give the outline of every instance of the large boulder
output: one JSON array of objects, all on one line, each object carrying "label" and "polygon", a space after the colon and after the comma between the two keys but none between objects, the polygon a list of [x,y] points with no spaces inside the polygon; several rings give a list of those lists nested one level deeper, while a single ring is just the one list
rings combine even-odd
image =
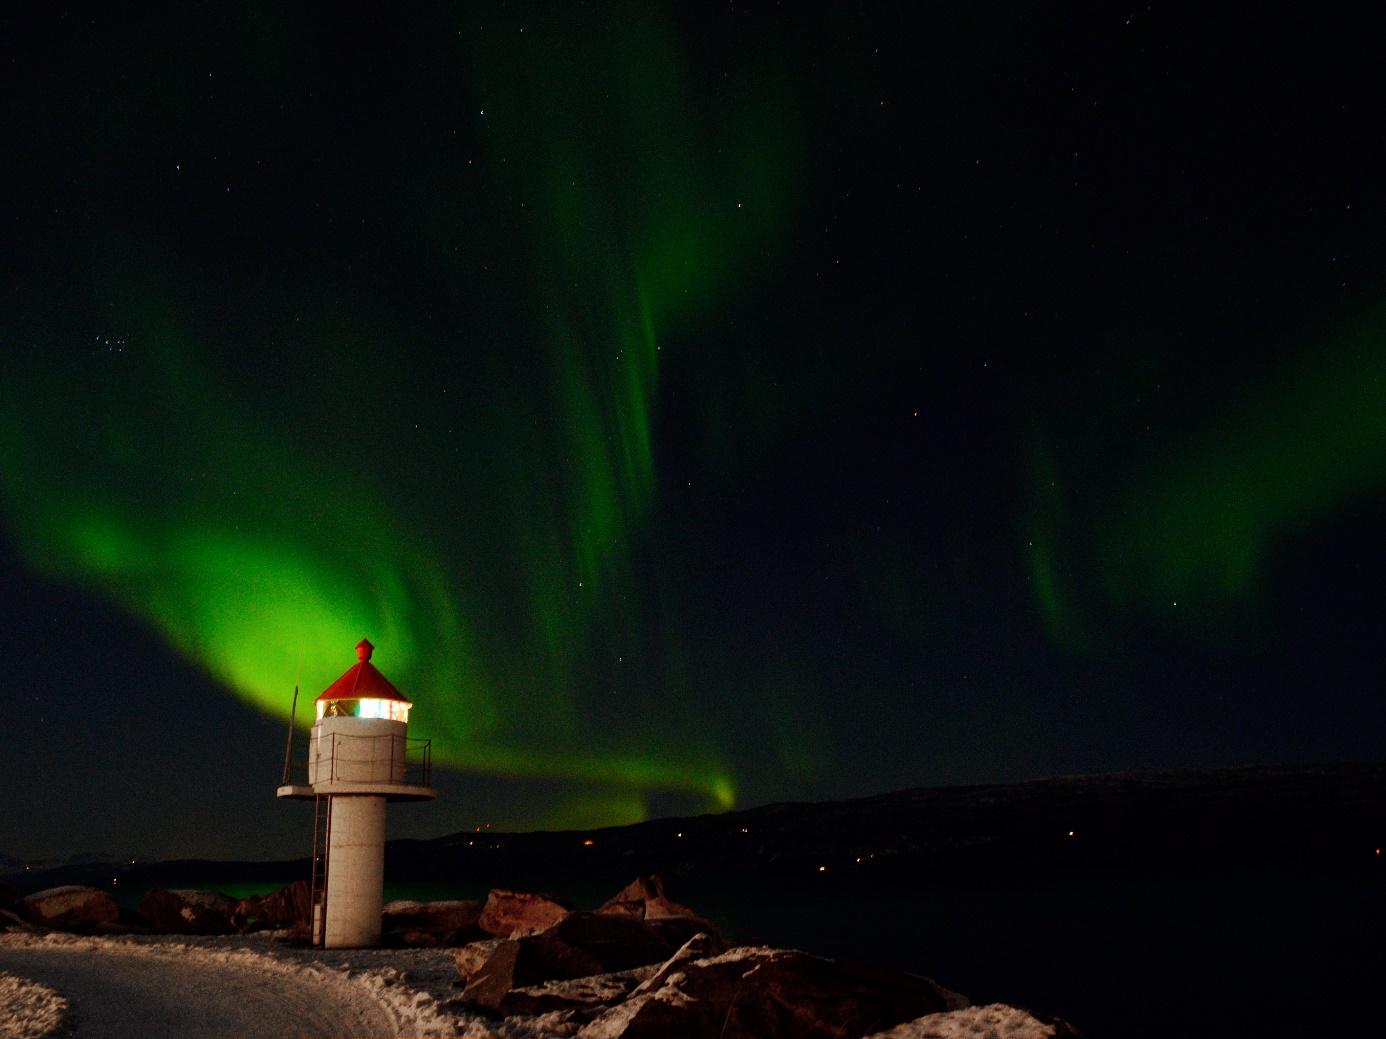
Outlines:
[{"label": "large boulder", "polygon": [[396,901],[384,905],[382,917],[383,936],[386,944],[412,946],[445,946],[456,945],[480,936],[478,922],[482,909],[482,903],[475,901],[442,901],[432,902]]},{"label": "large boulder", "polygon": [[677,947],[699,933],[716,935],[720,933],[715,924],[696,913],[691,909],[669,898],[661,877],[653,875],[638,877],[597,910],[599,914],[629,917],[644,921],[673,947]]},{"label": "large boulder", "polygon": [[1082,1039],[1081,1034],[1066,1022],[1059,1020],[1044,1021],[1024,1010],[1002,1004],[991,1004],[924,1016],[871,1035],[866,1039],[975,1039],[979,1036],[1003,1036],[1007,1039]]},{"label": "large boulder", "polygon": [[[552,981],[577,979],[657,965],[666,960],[672,951],[668,943],[642,921],[624,917],[572,911],[541,933],[496,942],[485,948],[480,942],[460,949],[454,957],[466,982],[461,998],[465,1002],[504,1012],[537,1013],[569,1008],[556,1003],[545,1010],[506,1010],[505,996],[513,989],[526,988]],[[643,978],[630,982],[631,988]]]},{"label": "large boulder", "polygon": [[651,919],[665,917],[698,917],[694,911],[668,898],[662,878],[654,874],[644,877],[638,877],[599,908],[597,913],[630,916],[640,919]]},{"label": "large boulder", "polygon": [[222,893],[192,889],[150,889],[140,902],[137,912],[155,931],[164,933],[214,935],[236,933],[237,927],[233,919],[239,903]]},{"label": "large boulder", "polygon": [[[565,1015],[564,1025],[571,1025],[574,1018],[587,1021],[630,996],[649,991],[665,983],[663,979],[687,962],[716,954],[726,948],[721,939],[711,935],[700,934],[693,937],[661,964],[653,964],[579,978],[562,978],[512,989],[501,996],[493,1008],[505,1015]],[[549,930],[555,931],[567,925],[568,937],[580,939],[584,937],[570,921],[583,915],[575,913]],[[539,946],[549,932],[520,940],[517,945]],[[542,971],[553,965],[544,963],[541,953],[528,969]],[[623,949],[617,956],[630,956]]]},{"label": "large boulder", "polygon": [[721,938],[720,932],[716,925],[707,919],[696,916],[667,916],[647,918],[642,922],[650,931],[664,940],[671,949],[675,949],[699,934],[709,935],[717,941],[720,951],[726,948],[726,944]]},{"label": "large boulder", "polygon": [[461,998],[462,1002],[494,1011],[501,1009],[506,996],[513,990],[539,985],[554,980],[570,980],[602,973],[601,961],[593,954],[555,939],[546,940],[543,935],[498,941],[492,945],[483,962],[469,972]]},{"label": "large boulder", "polygon": [[699,933],[690,938],[633,991],[636,996],[655,989],[663,985],[668,976],[681,968],[683,964],[696,960],[709,958],[725,952],[727,947],[720,937],[704,933]]},{"label": "large boulder", "polygon": [[460,998],[463,1003],[497,1011],[505,995],[513,989],[537,984],[545,980],[531,954],[519,940],[507,939],[494,943],[483,962],[470,973]]},{"label": "large boulder", "polygon": [[105,928],[116,923],[120,916],[119,906],[107,892],[86,886],[70,885],[43,890],[24,897],[18,904],[20,915],[31,923],[58,929],[92,930]]},{"label": "large boulder", "polygon": [[801,952],[752,947],[733,949],[721,955],[682,963],[679,969],[664,974],[662,983],[635,995],[595,1019],[578,1033],[581,1039],[640,1039],[676,1035],[688,1039],[849,1039],[933,1013],[965,1007],[967,1000],[924,978],[893,971],[821,959]]},{"label": "large boulder", "polygon": [[237,902],[232,915],[232,922],[237,930],[243,932],[270,929],[279,930],[292,928],[298,925],[306,926],[309,916],[311,890],[308,880],[298,880],[283,888],[261,895],[251,896]]},{"label": "large boulder", "polygon": [[486,962],[503,939],[487,939],[471,942],[453,950],[452,955],[459,974],[459,984],[464,987]]},{"label": "large boulder", "polygon": [[640,984],[648,979],[657,968],[651,965],[629,970],[573,979],[553,980],[537,985],[511,989],[501,997],[498,1008],[504,1016],[522,1015],[533,1016],[556,1013],[579,1012],[586,1014],[602,1010],[624,999]]},{"label": "large boulder", "polygon": [[33,932],[39,929],[27,921],[16,913],[6,909],[0,909],[0,932],[10,931]]},{"label": "large boulder", "polygon": [[478,920],[481,930],[492,936],[503,938],[516,938],[541,932],[568,914],[572,908],[548,896],[497,889],[490,892]]},{"label": "large boulder", "polygon": [[575,1037],[587,1019],[580,1011],[567,1010],[552,1012],[525,1018],[525,1026],[529,1031],[523,1034],[541,1036],[545,1039],[567,1039]]},{"label": "large boulder", "polygon": [[575,978],[662,963],[676,948],[642,921],[626,917],[574,911],[540,933],[522,940],[534,947],[538,960],[550,969],[552,977]]}]

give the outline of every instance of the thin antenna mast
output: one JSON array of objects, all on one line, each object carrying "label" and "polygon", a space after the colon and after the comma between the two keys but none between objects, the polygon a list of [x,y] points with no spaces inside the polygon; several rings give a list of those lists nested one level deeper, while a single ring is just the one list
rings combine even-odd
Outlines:
[{"label": "thin antenna mast", "polygon": [[281,785],[287,786],[290,781],[292,753],[296,712],[296,705],[299,693],[299,685],[295,684],[285,752],[283,774]]}]

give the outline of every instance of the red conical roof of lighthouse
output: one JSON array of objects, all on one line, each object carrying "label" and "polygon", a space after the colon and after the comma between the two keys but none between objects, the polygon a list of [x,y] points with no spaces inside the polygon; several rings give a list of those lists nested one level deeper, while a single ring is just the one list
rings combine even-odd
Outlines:
[{"label": "red conical roof of lighthouse", "polygon": [[374,646],[364,637],[356,646],[357,663],[348,670],[317,697],[315,701],[355,699],[383,699],[411,703],[385,677],[370,661]]}]

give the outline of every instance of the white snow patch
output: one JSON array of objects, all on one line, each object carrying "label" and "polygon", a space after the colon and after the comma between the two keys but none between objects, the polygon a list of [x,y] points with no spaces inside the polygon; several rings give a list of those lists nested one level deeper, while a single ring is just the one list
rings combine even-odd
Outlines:
[{"label": "white snow patch", "polygon": [[[459,1037],[463,1039],[551,1039],[555,1033],[554,1015],[536,1018],[518,1016],[499,1021],[476,1014],[459,1003],[459,974],[450,949],[380,949],[326,950],[284,945],[285,932],[266,932],[243,935],[219,936],[145,936],[93,937],[54,932],[36,934],[0,933],[0,948],[64,948],[108,954],[116,971],[120,955],[169,958],[196,958],[208,964],[228,964],[263,973],[269,985],[278,981],[290,1001],[304,979],[332,988],[334,1004],[343,1010],[343,1019],[372,1017],[380,1011],[390,1020],[390,1034],[413,1037]],[[27,1033],[17,1039],[38,1039]],[[12,1039],[7,1033],[0,1033],[0,1039]]]},{"label": "white snow patch", "polygon": [[942,1013],[931,1014],[872,1035],[866,1039],[1053,1039],[1056,1031],[1054,1027],[1039,1021],[1024,1010],[1002,1004],[991,1004]]},{"label": "white snow patch", "polygon": [[68,1017],[68,1001],[51,989],[34,981],[0,971],[0,1039],[40,1039],[55,1035],[64,1028]]},{"label": "white snow patch", "polygon": [[392,1030],[399,1034],[424,1037],[457,1035],[459,1024],[458,1016],[438,1010],[438,998],[406,984],[407,973],[389,965],[360,969],[320,961],[321,950],[291,949],[235,936],[223,938],[184,938],[172,941],[157,937],[86,937],[53,932],[39,935],[0,934],[0,946],[63,947],[106,954],[112,958],[112,970],[118,970],[119,956],[197,959],[208,964],[234,965],[286,983],[286,989],[307,978],[332,990],[334,1001],[346,1011],[378,1009],[390,1020]]}]

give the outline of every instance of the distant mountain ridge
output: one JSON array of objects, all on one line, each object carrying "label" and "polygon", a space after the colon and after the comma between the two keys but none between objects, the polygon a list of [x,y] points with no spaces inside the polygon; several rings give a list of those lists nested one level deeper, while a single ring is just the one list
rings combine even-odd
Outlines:
[{"label": "distant mountain ridge", "polygon": [[[617,828],[519,833],[461,832],[432,839],[391,841],[387,847],[387,876],[394,880],[484,887],[514,885],[597,886],[655,871],[701,884],[744,881],[751,876],[831,882],[847,877],[880,883],[965,880],[975,882],[1048,876],[1068,883],[1119,868],[1129,874],[1200,875],[1226,870],[1380,869],[1386,837],[1386,766],[1383,762],[1136,772],[1052,778],[1012,784],[919,788],[836,802],[779,803],[714,815],[655,820]],[[84,854],[49,865],[4,859],[5,871],[18,886],[120,877],[122,883],[169,883],[171,878],[278,879],[307,872],[305,857],[276,862],[175,861],[146,863]]]},{"label": "distant mountain ridge", "polygon": [[21,872],[28,870],[45,870],[67,866],[101,865],[134,861],[132,856],[122,856],[106,851],[100,852],[80,852],[69,855],[40,858],[25,858],[0,852],[0,873]]}]

